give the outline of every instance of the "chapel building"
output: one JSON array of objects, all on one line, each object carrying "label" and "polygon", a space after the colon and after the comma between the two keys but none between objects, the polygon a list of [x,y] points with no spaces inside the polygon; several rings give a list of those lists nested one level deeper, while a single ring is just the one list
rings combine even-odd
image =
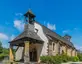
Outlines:
[{"label": "chapel building", "polygon": [[[24,31],[14,39],[11,41],[10,42],[10,61],[23,61],[24,63],[33,62],[40,62],[40,56],[44,56],[48,55],[51,56],[55,56],[55,55],[64,53],[68,55],[69,56],[77,56],[77,51],[73,44],[70,40],[71,40],[71,36],[67,35],[66,35],[63,37],[58,34],[55,32],[54,32],[43,25],[42,25],[35,20],[35,16],[36,17],[32,12],[30,9],[25,15],[24,13],[25,20]],[[14,46],[16,46],[16,50],[15,54],[13,54],[13,50],[12,52]]]}]

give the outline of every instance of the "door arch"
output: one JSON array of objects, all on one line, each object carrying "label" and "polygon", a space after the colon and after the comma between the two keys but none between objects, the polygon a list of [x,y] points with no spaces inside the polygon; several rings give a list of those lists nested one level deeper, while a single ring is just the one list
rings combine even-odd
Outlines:
[{"label": "door arch", "polygon": [[30,61],[35,62],[37,61],[37,50],[38,49],[34,48],[30,51]]}]

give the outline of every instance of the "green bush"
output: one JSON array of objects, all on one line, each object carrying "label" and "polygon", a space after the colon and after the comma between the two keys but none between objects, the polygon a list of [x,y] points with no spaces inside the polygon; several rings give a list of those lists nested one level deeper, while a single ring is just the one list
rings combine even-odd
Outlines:
[{"label": "green bush", "polygon": [[49,64],[60,64],[64,62],[74,61],[73,62],[79,61],[79,58],[77,57],[70,57],[65,54],[61,54],[63,55],[50,56],[41,56],[40,60],[41,58],[41,62]]},{"label": "green bush", "polygon": [[54,60],[53,64],[59,64],[63,61],[62,60],[61,56],[57,55],[58,56],[53,56],[53,62]]},{"label": "green bush", "polygon": [[76,62],[79,61],[79,58],[76,56],[72,57],[70,57],[70,61]]},{"label": "green bush", "polygon": [[42,56],[40,57],[41,61],[41,62],[45,63],[49,60],[47,60],[47,56]]},{"label": "green bush", "polygon": [[69,61],[69,57],[65,54],[63,54],[61,55],[62,61],[63,62],[68,62]]},{"label": "green bush", "polygon": [[6,58],[6,55],[2,53],[1,55],[0,53],[0,61],[4,59],[5,56]]},{"label": "green bush", "polygon": [[50,56],[41,56],[40,58],[42,63],[49,63],[47,64],[52,63],[54,62],[54,61],[52,57]]},{"label": "green bush", "polygon": [[78,53],[77,55],[79,59],[79,61],[82,61],[82,53]]},{"label": "green bush", "polygon": [[62,56],[58,55],[56,56],[41,56],[41,58],[40,58],[42,63],[53,64],[60,64],[62,61],[63,63]]}]

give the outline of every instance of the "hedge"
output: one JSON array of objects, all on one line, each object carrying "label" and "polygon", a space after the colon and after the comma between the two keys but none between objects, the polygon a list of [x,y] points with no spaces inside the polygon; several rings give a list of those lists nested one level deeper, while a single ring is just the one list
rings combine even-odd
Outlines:
[{"label": "hedge", "polygon": [[77,57],[70,57],[64,54],[62,55],[50,56],[41,56],[40,59],[42,63],[53,64],[62,64],[60,63],[72,61],[74,62],[79,61],[79,58]]},{"label": "hedge", "polygon": [[1,61],[8,55],[3,54],[0,54],[0,61]]},{"label": "hedge", "polygon": [[79,61],[82,61],[82,53],[78,53],[77,55],[79,59]]}]

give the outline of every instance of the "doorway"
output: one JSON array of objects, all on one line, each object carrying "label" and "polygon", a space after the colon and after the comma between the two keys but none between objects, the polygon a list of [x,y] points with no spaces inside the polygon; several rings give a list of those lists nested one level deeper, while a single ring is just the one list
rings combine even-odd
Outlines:
[{"label": "doorway", "polygon": [[33,48],[30,52],[30,61],[33,62],[37,62],[37,52],[36,48]]}]

